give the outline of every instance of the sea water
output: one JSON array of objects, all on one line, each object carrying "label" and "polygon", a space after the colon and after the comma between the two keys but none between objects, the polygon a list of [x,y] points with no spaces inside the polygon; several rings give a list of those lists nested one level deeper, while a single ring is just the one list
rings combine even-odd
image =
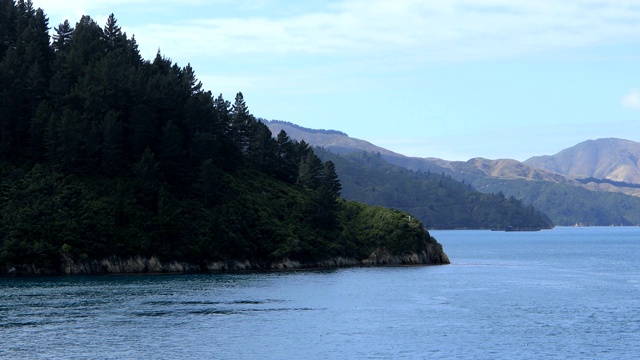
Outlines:
[{"label": "sea water", "polygon": [[226,274],[123,276],[76,276],[36,278],[0,278],[0,359],[72,358],[77,359],[417,359],[445,358],[462,359],[617,359],[634,358],[640,355],[640,228],[611,228],[559,228],[538,232],[432,231],[451,259],[452,265]]}]

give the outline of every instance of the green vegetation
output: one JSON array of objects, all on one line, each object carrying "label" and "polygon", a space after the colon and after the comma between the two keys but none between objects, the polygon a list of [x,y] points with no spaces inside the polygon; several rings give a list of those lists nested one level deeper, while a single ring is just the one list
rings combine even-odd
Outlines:
[{"label": "green vegetation", "polygon": [[286,258],[308,265],[334,257],[350,257],[361,260],[380,247],[394,254],[439,250],[429,256],[442,262],[447,257],[419,222],[409,220],[409,215],[381,208],[374,209],[340,200],[341,185],[332,162],[322,162],[307,144],[291,141],[283,131],[274,139],[267,127],[251,115],[241,92],[232,103],[203,89],[190,65],[180,67],[158,53],[153,62],[141,59],[135,39],[122,32],[112,14],[104,29],[86,15],[73,27],[66,21],[57,27],[50,45],[48,21],[41,9],[34,9],[30,1],[0,1],[0,271],[22,266],[44,272],[60,272],[67,261],[81,262],[109,258],[155,257],[162,261],[184,261],[204,268],[209,261],[247,261],[259,269]]},{"label": "green vegetation", "polygon": [[512,196],[545,212],[557,225],[570,226],[577,224],[588,226],[635,226],[640,225],[640,198],[619,193],[600,191],[592,191],[579,187],[563,184],[541,181],[513,180],[478,178],[473,181],[473,185],[477,188],[481,188],[485,191],[503,191],[508,196]]},{"label": "green vegetation", "polygon": [[541,229],[553,227],[552,223],[547,216],[530,206],[525,206],[513,197],[506,198],[500,191],[496,194],[483,194],[462,183],[442,174],[415,172],[402,167],[389,164],[379,156],[367,152],[353,153],[339,156],[317,148],[316,153],[325,160],[333,162],[342,181],[344,198],[369,204],[399,209],[413,214],[429,228],[446,229],[462,228],[479,229]]},{"label": "green vegetation", "polygon": [[[528,207],[531,206],[547,215],[555,225],[564,226],[582,225],[587,226],[635,226],[640,225],[640,197],[627,195],[621,192],[595,191],[584,188],[560,175],[534,173],[529,173],[530,169],[522,169],[526,164],[518,163],[513,160],[511,165],[515,165],[510,174],[508,167],[504,177],[496,177],[487,174],[486,170],[490,169],[490,165],[484,169],[477,169],[476,158],[466,162],[451,162],[445,166],[426,162],[422,159],[414,158],[387,158],[399,165],[415,169],[429,169],[433,172],[444,173],[471,186],[475,189],[485,194],[502,193],[508,198],[512,197],[519,200]],[[589,179],[577,180],[586,183],[608,184],[633,189],[632,184],[612,181],[605,179]],[[520,178],[507,178],[517,173]],[[348,188],[346,179],[343,187]],[[534,175],[529,178],[522,178],[528,175]]]}]

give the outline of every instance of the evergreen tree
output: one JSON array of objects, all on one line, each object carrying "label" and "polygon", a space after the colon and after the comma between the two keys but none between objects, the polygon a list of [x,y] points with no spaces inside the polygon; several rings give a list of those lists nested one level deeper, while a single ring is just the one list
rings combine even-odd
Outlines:
[{"label": "evergreen tree", "polygon": [[252,135],[256,121],[250,113],[241,92],[238,92],[233,103],[230,114],[231,118],[231,135],[236,145],[243,154],[247,155],[252,139]]},{"label": "evergreen tree", "polygon": [[134,164],[132,168],[132,173],[135,179],[136,195],[140,200],[143,205],[149,209],[153,209],[157,203],[157,197],[161,184],[161,175],[160,166],[154,157],[154,155],[148,147],[147,147],[137,163]]},{"label": "evergreen tree", "polygon": [[105,26],[103,30],[104,35],[106,42],[107,50],[111,50],[120,48],[126,45],[126,38],[123,34],[120,27],[117,25],[117,21],[113,13],[111,13],[108,18]]},{"label": "evergreen tree", "polygon": [[6,43],[1,45],[4,57],[0,58],[0,95],[4,98],[0,105],[0,136],[0,155],[5,159],[16,156],[24,148],[28,146],[29,131],[30,127],[29,121],[35,114],[38,104],[45,98],[50,76],[50,64],[52,53],[49,47],[48,20],[41,9],[35,10],[31,1],[18,1],[15,8],[11,11],[6,8],[7,4],[1,5],[2,11],[0,15],[0,37],[5,39]]},{"label": "evergreen tree", "polygon": [[222,171],[217,167],[215,165],[211,159],[208,159],[203,162],[200,168],[200,174],[195,184],[195,188],[203,199],[205,203],[205,206],[210,206],[215,205],[216,201],[219,197],[219,193],[222,182]]},{"label": "evergreen tree", "polygon": [[256,121],[253,131],[250,135],[249,147],[247,152],[250,160],[255,164],[257,168],[267,173],[271,174],[275,174],[276,155],[275,157],[276,147],[276,143],[269,128],[262,123]]},{"label": "evergreen tree", "polygon": [[312,152],[314,151],[309,150],[304,158],[300,162],[298,174],[297,183],[303,186],[313,190],[318,189],[321,185],[323,174],[323,166],[321,160]]},{"label": "evergreen tree", "polygon": [[185,166],[184,153],[182,145],[182,136],[178,127],[170,120],[162,129],[162,146],[159,158],[165,178],[169,183],[174,184],[182,183],[187,180],[185,177]]},{"label": "evergreen tree", "polygon": [[324,164],[322,183],[322,186],[327,189],[330,193],[334,194],[334,197],[339,198],[342,187],[340,181],[336,172],[335,164],[331,161],[326,161]]},{"label": "evergreen tree", "polygon": [[45,135],[47,124],[53,113],[53,109],[48,102],[43,100],[38,106],[34,117],[30,124],[30,155],[34,162],[42,161],[45,157],[46,150],[45,141]]},{"label": "evergreen tree", "polygon": [[225,135],[230,133],[231,127],[231,123],[230,114],[231,104],[223,98],[222,94],[218,94],[220,95],[215,99],[214,105],[216,112],[217,116],[216,117],[220,125],[224,130]]},{"label": "evergreen tree", "polygon": [[123,132],[122,125],[118,120],[118,114],[114,112],[110,111],[106,115],[102,124],[102,134],[103,142],[101,147],[102,149],[102,169],[104,174],[109,177],[113,177],[119,173],[123,165]]},{"label": "evergreen tree", "polygon": [[73,36],[74,28],[70,25],[68,20],[66,20],[60,24],[54,29],[55,33],[53,36],[53,40],[52,47],[56,52],[61,51],[68,50]]},{"label": "evergreen tree", "polygon": [[16,37],[17,10],[13,0],[0,0],[0,60],[3,59],[8,49],[15,45]]},{"label": "evergreen tree", "polygon": [[189,62],[184,68],[181,73],[182,74],[182,78],[189,95],[196,95],[202,91],[202,83],[196,78],[195,73]]},{"label": "evergreen tree", "polygon": [[[82,129],[81,116],[78,112],[68,109],[64,112],[57,125],[55,125],[57,139],[56,144],[55,163],[59,164],[64,171],[75,172],[78,170],[80,150],[80,143],[83,139],[81,129]],[[51,119],[55,122],[55,117]]]},{"label": "evergreen tree", "polygon": [[274,166],[275,176],[284,181],[290,183],[294,183],[297,178],[297,158],[296,160],[294,145],[284,130],[281,130],[276,137],[276,148],[275,153],[277,160]]},{"label": "evergreen tree", "polygon": [[131,121],[131,133],[130,146],[133,158],[139,158],[139,156],[143,154],[146,148],[155,149],[159,149],[159,145],[157,143],[157,127],[156,120],[148,107],[142,103],[133,108],[130,123]]}]

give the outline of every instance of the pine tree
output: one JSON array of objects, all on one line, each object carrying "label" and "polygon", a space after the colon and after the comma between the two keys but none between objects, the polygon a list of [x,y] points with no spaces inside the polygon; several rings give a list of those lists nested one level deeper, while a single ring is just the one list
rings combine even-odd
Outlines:
[{"label": "pine tree", "polygon": [[309,150],[305,158],[300,161],[297,183],[303,186],[314,190],[318,189],[321,185],[322,178],[323,174],[323,165],[321,161],[313,152],[314,151]]},{"label": "pine tree", "polygon": [[252,139],[252,134],[254,131],[256,121],[250,113],[241,92],[238,92],[235,98],[234,104],[232,106],[230,116],[231,114],[231,133],[233,141],[243,154],[247,155]]},{"label": "pine tree", "polygon": [[46,152],[45,139],[45,133],[47,124],[53,113],[53,109],[47,101],[42,101],[38,106],[34,117],[30,124],[30,155],[35,163],[44,160]]},{"label": "pine tree", "polygon": [[151,150],[147,146],[139,161],[134,164],[132,168],[132,173],[135,179],[136,193],[142,204],[149,209],[153,209],[157,203],[157,197],[161,184],[161,175],[160,166],[154,157],[154,155]]},{"label": "pine tree", "polygon": [[48,20],[41,9],[35,10],[31,1],[18,1],[12,11],[4,3],[0,7],[0,38],[5,39],[6,43],[0,45],[4,56],[0,60],[0,94],[4,98],[0,105],[0,138],[0,154],[3,159],[16,156],[24,148],[28,147],[30,120],[35,115],[39,102],[45,98],[50,76],[50,64],[52,56],[52,52],[49,46]]},{"label": "pine tree", "polygon": [[196,95],[202,91],[202,83],[196,79],[195,73],[189,62],[189,64],[183,68],[182,73],[183,82],[185,83],[185,86],[188,90],[190,96]]},{"label": "pine tree", "polygon": [[80,159],[80,143],[82,139],[82,132],[81,115],[77,112],[69,109],[65,110],[61,119],[56,127],[57,133],[57,140],[56,163],[60,164],[63,171],[77,172]]},{"label": "pine tree", "polygon": [[130,147],[132,151],[132,157],[137,158],[143,154],[146,148],[155,149],[159,149],[159,145],[157,144],[156,127],[157,127],[155,119],[149,108],[145,105],[139,103],[133,110],[130,121],[131,125],[131,132]]},{"label": "pine tree", "polygon": [[165,178],[170,184],[177,184],[186,181],[185,176],[186,169],[182,141],[182,135],[178,127],[170,120],[162,129],[162,146],[159,158]]},{"label": "pine tree", "polygon": [[102,124],[102,136],[103,140],[102,147],[102,169],[104,174],[109,177],[113,177],[119,173],[124,163],[123,154],[123,132],[122,125],[118,120],[118,114],[114,112],[110,111],[106,115]]},{"label": "pine tree", "polygon": [[322,182],[322,186],[327,189],[330,193],[334,194],[334,197],[339,197],[342,187],[340,181],[336,172],[335,164],[331,161],[324,162],[324,165]]},{"label": "pine tree", "polygon": [[53,36],[53,40],[52,47],[56,52],[61,51],[68,50],[73,36],[74,28],[70,26],[69,22],[70,21],[66,20],[60,24],[54,29],[55,33]]},{"label": "pine tree", "polygon": [[3,59],[8,49],[15,45],[17,36],[16,35],[17,9],[12,0],[0,0],[0,60]]},{"label": "pine tree", "polygon": [[120,27],[117,25],[117,21],[113,13],[111,13],[108,18],[107,22],[103,30],[104,35],[106,42],[107,50],[112,50],[120,48],[126,45],[126,38],[123,34]]},{"label": "pine tree", "polygon": [[294,145],[284,130],[281,130],[276,137],[276,144],[275,155],[277,159],[275,163],[275,176],[280,179],[289,183],[295,183],[297,176],[297,166]]},{"label": "pine tree", "polygon": [[200,174],[194,186],[205,202],[205,206],[210,206],[215,205],[216,201],[218,198],[223,176],[221,170],[217,167],[215,165],[211,159],[208,159],[203,162],[200,168]]},{"label": "pine tree", "polygon": [[272,136],[271,130],[267,126],[260,122],[256,122],[250,137],[248,152],[248,157],[255,165],[259,169],[266,173],[271,174],[275,174],[275,166],[277,157],[275,156],[276,148],[276,143]]}]

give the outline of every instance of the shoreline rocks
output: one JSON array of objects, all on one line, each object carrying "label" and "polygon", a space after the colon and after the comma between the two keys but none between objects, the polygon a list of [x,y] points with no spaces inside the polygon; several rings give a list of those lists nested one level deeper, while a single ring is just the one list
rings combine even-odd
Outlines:
[{"label": "shoreline rocks", "polygon": [[60,269],[48,268],[38,268],[31,264],[14,265],[3,269],[3,275],[91,275],[124,274],[201,273],[233,271],[266,271],[361,267],[401,266],[406,265],[445,265],[450,263],[446,253],[432,245],[427,249],[417,252],[401,254],[392,254],[384,248],[376,248],[367,258],[360,260],[340,256],[314,262],[304,263],[287,258],[269,263],[254,263],[247,260],[243,261],[233,260],[209,262],[205,264],[198,264],[176,261],[161,262],[157,257],[145,258],[139,256],[126,259],[113,257],[102,259],[89,259],[75,261],[64,253],[62,256]]}]

